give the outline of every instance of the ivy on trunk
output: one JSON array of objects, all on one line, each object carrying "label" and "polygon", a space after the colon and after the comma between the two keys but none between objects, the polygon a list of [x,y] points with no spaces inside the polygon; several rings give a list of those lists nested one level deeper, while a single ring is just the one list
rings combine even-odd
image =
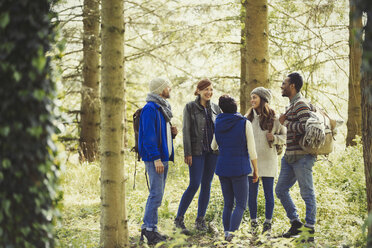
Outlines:
[{"label": "ivy on trunk", "polygon": [[49,60],[46,54],[50,47],[50,42],[53,37],[53,28],[51,24],[52,15],[50,11],[51,0],[1,0],[0,5],[0,77],[1,81],[0,96],[0,226],[0,247],[53,247],[53,223],[56,212],[54,207],[58,197],[56,186],[58,166],[53,163],[55,149],[51,137],[54,132],[52,117],[54,86],[51,80]]}]

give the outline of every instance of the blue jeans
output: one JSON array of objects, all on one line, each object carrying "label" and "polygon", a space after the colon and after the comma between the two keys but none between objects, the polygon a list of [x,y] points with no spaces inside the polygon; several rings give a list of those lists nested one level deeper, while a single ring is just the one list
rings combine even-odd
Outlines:
[{"label": "blue jeans", "polygon": [[[248,193],[248,178],[247,174],[242,176],[227,177],[219,176],[221,187],[224,199],[223,220],[223,224],[225,233],[228,232],[233,232],[239,229],[240,224],[245,210],[247,205]],[[235,198],[235,208],[233,212],[234,202]]]},{"label": "blue jeans", "polygon": [[148,162],[145,161],[146,170],[149,177],[150,191],[145,208],[145,212],[143,220],[144,223],[141,228],[143,229],[145,228],[149,231],[157,231],[158,215],[158,208],[160,207],[164,193],[164,191],[168,170],[168,161],[162,161],[164,167],[164,171],[162,174],[158,174],[155,169],[154,161]]},{"label": "blue jeans", "polygon": [[210,197],[211,185],[215,170],[218,156],[212,153],[204,153],[199,156],[192,156],[192,166],[189,166],[189,185],[182,197],[180,203],[178,210],[177,217],[184,216],[184,215],[192,201],[200,185],[200,190],[198,202],[198,210],[197,217],[203,217],[205,216]]},{"label": "blue jeans", "polygon": [[291,220],[298,219],[297,209],[293,202],[289,193],[290,188],[298,181],[300,189],[300,193],[305,203],[306,207],[306,215],[305,222],[311,225],[314,225],[316,221],[316,201],[313,183],[313,179],[312,168],[315,162],[316,157],[308,154],[303,157],[297,161],[291,164],[287,163],[284,157],[282,158],[281,163],[281,169],[276,188],[276,195],[280,200],[287,214],[287,217]]},{"label": "blue jeans", "polygon": [[[273,216],[274,206],[274,192],[273,187],[274,181],[274,177],[263,177],[261,178],[262,182],[264,191],[265,199],[265,215],[266,219],[271,220]],[[259,186],[259,180],[255,183],[253,183],[253,177],[248,177],[249,183],[249,188],[248,205],[250,213],[250,218],[252,219],[256,219],[257,217],[257,198]]]}]

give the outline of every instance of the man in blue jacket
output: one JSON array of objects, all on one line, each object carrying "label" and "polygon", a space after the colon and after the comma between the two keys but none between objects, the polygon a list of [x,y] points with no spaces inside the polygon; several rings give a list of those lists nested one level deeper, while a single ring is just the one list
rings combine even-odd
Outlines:
[{"label": "man in blue jacket", "polygon": [[166,236],[160,234],[157,229],[158,217],[158,209],[162,202],[168,169],[168,161],[174,161],[174,154],[172,136],[177,134],[176,128],[171,128],[170,120],[173,117],[170,105],[167,100],[170,96],[171,89],[169,81],[163,78],[154,78],[149,84],[150,92],[146,99],[147,103],[141,111],[140,119],[138,144],[140,155],[145,164],[149,178],[150,186],[150,192],[147,200],[141,233],[141,241],[145,235],[149,244],[155,244],[166,239]]}]

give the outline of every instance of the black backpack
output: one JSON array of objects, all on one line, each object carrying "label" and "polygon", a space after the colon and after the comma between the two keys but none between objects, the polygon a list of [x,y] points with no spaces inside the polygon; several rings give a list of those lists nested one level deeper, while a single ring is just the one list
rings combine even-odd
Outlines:
[{"label": "black backpack", "polygon": [[[133,115],[133,125],[135,140],[135,146],[130,150],[135,152],[137,156],[137,161],[136,160],[135,163],[134,180],[133,189],[135,189],[135,182],[136,174],[137,162],[138,161],[140,161],[141,157],[139,153],[139,146],[138,141],[139,135],[140,117],[142,110],[142,108],[140,108],[136,110],[136,111]],[[147,171],[145,171],[145,174],[148,191],[149,190],[149,184],[147,176]],[[161,127],[160,130],[160,146],[158,147],[161,147]],[[160,115],[158,111],[159,118],[160,120]]]},{"label": "black backpack", "polygon": [[136,110],[136,111],[133,115],[133,125],[135,140],[135,144],[131,151],[134,151],[137,155],[137,161],[140,161],[141,157],[139,153],[138,145],[139,129],[140,121],[140,117],[142,109],[143,108],[140,108]]}]

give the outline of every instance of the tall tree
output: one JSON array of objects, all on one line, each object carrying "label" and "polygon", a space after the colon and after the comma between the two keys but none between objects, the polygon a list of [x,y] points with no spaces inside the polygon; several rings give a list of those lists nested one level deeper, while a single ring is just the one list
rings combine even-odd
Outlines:
[{"label": "tall tree", "polygon": [[362,59],[362,49],[361,38],[363,25],[362,24],[362,12],[355,8],[355,0],[350,0],[349,29],[349,91],[348,112],[347,131],[346,146],[355,145],[354,139],[356,135],[361,136],[361,124],[362,120],[361,115],[361,103],[360,86],[361,74],[360,70]]},{"label": "tall tree", "polygon": [[[363,156],[364,160],[366,184],[367,202],[367,208],[370,215],[372,214],[372,128],[371,130],[372,122],[372,3],[368,0],[357,0],[357,9],[366,13],[366,23],[364,27],[364,33],[363,50],[361,71],[362,75],[361,86],[361,99],[362,121]],[[367,247],[372,247],[372,221],[368,225],[368,232]]]},{"label": "tall tree", "polygon": [[81,155],[82,159],[85,159],[90,162],[94,161],[98,153],[99,127],[100,117],[99,108],[100,110],[99,93],[99,79],[100,75],[99,60],[99,48],[100,44],[99,39],[99,26],[100,22],[99,9],[99,0],[84,0],[83,13],[83,81],[81,93],[82,95],[81,104],[80,141]]},{"label": "tall tree", "polygon": [[243,18],[241,45],[241,72],[240,99],[240,112],[244,115],[249,107],[250,97],[250,92],[255,88],[259,86],[268,87],[269,82],[268,77],[269,54],[268,53],[268,9],[267,0],[242,0],[242,14]]},{"label": "tall tree", "polygon": [[50,43],[53,36],[53,28],[51,24],[51,19],[54,15],[50,12],[52,0],[2,0],[0,4],[0,76],[2,83],[0,90],[0,213],[0,247],[53,247],[53,225],[56,211],[54,207],[58,196],[56,189],[57,173],[58,167],[54,163],[55,146],[51,137],[55,130],[52,124],[52,117],[54,90],[54,85],[51,79],[50,60],[46,54],[50,48]]},{"label": "tall tree", "polygon": [[101,16],[102,24],[102,60],[101,89],[101,119],[100,142],[101,174],[101,246],[110,248],[125,247],[129,247],[127,220],[125,209],[125,195],[124,162],[123,127],[123,116],[125,104],[124,95],[124,10],[123,0],[102,0]]}]

